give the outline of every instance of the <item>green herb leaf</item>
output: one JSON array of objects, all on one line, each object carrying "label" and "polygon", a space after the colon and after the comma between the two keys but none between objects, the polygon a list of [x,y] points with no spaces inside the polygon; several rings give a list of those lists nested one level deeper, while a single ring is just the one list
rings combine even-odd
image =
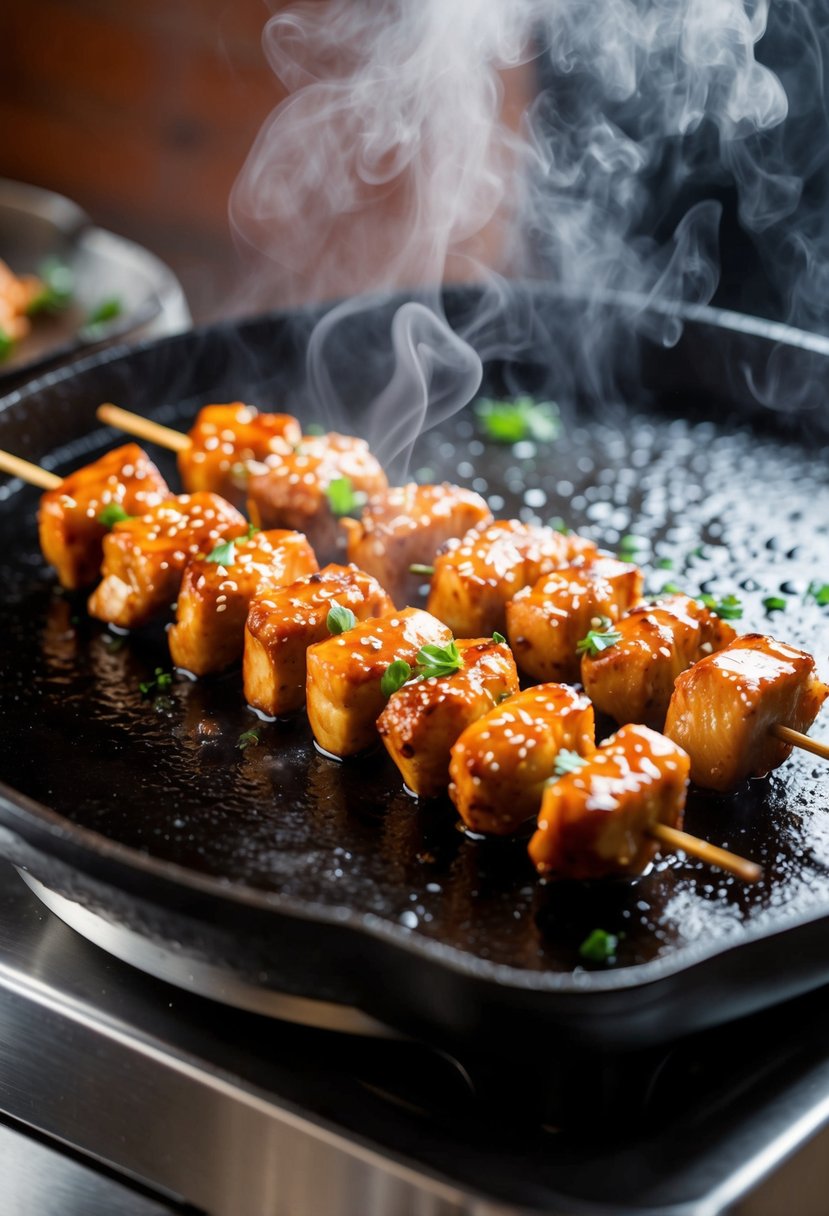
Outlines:
[{"label": "green herb leaf", "polygon": [[217,545],[205,559],[209,562],[219,564],[223,566],[232,566],[236,558],[235,539],[231,539]]},{"label": "green herb leaf", "polygon": [[43,283],[43,289],[31,301],[27,310],[29,316],[45,313],[55,313],[65,309],[71,304],[74,288],[74,274],[70,267],[56,258],[50,258],[43,262],[39,269],[39,276]]},{"label": "green herb leaf", "polygon": [[787,600],[781,596],[771,595],[764,598],[762,602],[764,607],[768,613],[785,610],[787,606]]},{"label": "green herb leaf", "polygon": [[110,297],[101,301],[88,315],[85,322],[86,327],[97,327],[102,326],[120,316],[123,311],[122,301],[117,297]]},{"label": "green herb leaf", "polygon": [[818,606],[824,607],[829,605],[829,583],[820,584],[816,579],[809,584],[804,597],[804,600],[813,599]]},{"label": "green herb leaf", "polygon": [[408,662],[401,660],[394,660],[386,670],[381,679],[381,690],[383,695],[388,698],[405,684],[413,675],[412,669]]},{"label": "green herb leaf", "polygon": [[494,631],[492,637],[493,641],[499,644],[506,644],[507,639],[504,635],[497,631]]},{"label": "green herb leaf", "polygon": [[308,424],[305,430],[305,434],[312,436],[321,436],[325,434],[325,429],[321,424],[312,422]]},{"label": "green herb leaf", "polygon": [[0,363],[10,357],[15,347],[15,341],[6,331],[0,328]]},{"label": "green herb leaf", "polygon": [[663,570],[670,570],[674,568],[674,563],[672,559],[666,557],[660,559],[657,564],[657,568]]},{"label": "green herb leaf", "polygon": [[568,535],[571,534],[572,530],[566,523],[563,518],[559,516],[554,516],[548,522],[548,526],[555,531],[564,535]]},{"label": "green herb leaf", "polygon": [[577,772],[587,763],[587,759],[575,751],[567,749],[561,749],[556,756],[553,769],[553,773],[555,777],[562,777],[569,773]]},{"label": "green herb leaf", "polygon": [[126,511],[120,503],[113,502],[106,505],[98,515],[98,522],[110,529],[114,524],[128,520],[132,518]]},{"label": "green herb leaf", "polygon": [[648,541],[633,534],[629,534],[622,537],[619,543],[618,556],[620,560],[627,561],[636,561],[650,546]]},{"label": "green herb leaf", "polygon": [[434,575],[435,567],[432,565],[418,563],[414,563],[409,566],[409,572],[415,575],[421,575],[427,577]]},{"label": "green herb leaf", "polygon": [[608,617],[600,617],[601,627],[598,629],[591,629],[577,644],[577,654],[586,654],[593,657],[615,645],[621,640],[622,634],[612,628],[612,623]]},{"label": "green herb leaf", "polygon": [[365,502],[365,495],[355,491],[350,478],[345,476],[331,480],[326,489],[326,494],[331,511],[336,516],[341,517],[352,513],[359,509]]},{"label": "green herb leaf", "polygon": [[678,584],[673,581],[667,581],[662,587],[659,593],[660,595],[665,594],[671,595],[678,594],[683,594],[682,588]]},{"label": "green herb leaf", "polygon": [[243,751],[252,746],[258,746],[260,743],[260,737],[257,729],[252,729],[244,732],[240,735],[237,741],[237,748]]},{"label": "green herb leaf", "polygon": [[326,618],[327,627],[331,635],[338,635],[354,627],[356,623],[356,617],[353,611],[341,605],[335,601],[331,601],[331,606]]},{"label": "green herb leaf", "polygon": [[719,599],[708,593],[703,593],[697,597],[700,602],[717,616],[726,620],[740,619],[743,614],[743,608],[741,600],[737,596],[730,594]]},{"label": "green herb leaf", "polygon": [[417,656],[417,674],[425,678],[449,675],[461,669],[465,664],[454,639],[442,647],[435,644],[427,644],[422,647]]},{"label": "green herb leaf", "polygon": [[620,937],[601,929],[594,929],[582,943],[579,947],[579,955],[585,960],[596,963],[611,963],[615,962]]},{"label": "green herb leaf", "polygon": [[161,667],[155,667],[153,678],[147,681],[143,681],[139,683],[139,690],[143,696],[147,696],[153,693],[161,693],[165,692],[171,688],[173,680],[172,673],[166,672]]},{"label": "green herb leaf", "polygon": [[541,443],[551,442],[557,438],[560,430],[560,420],[557,406],[552,402],[537,402],[530,396],[521,396],[510,401],[502,400],[483,399],[476,404],[475,409],[481,429],[486,437],[493,442],[512,444],[525,439],[531,439]]}]

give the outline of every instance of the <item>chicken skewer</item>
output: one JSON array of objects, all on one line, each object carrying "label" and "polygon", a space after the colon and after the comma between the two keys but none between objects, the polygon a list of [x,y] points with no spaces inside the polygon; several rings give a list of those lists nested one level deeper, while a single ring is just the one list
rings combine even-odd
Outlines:
[{"label": "chicken skewer", "polygon": [[63,479],[9,453],[0,452],[0,469],[44,490],[38,513],[39,542],[46,561],[55,568],[61,585],[70,590],[76,590],[96,582],[102,561],[104,540],[114,521],[145,512],[171,497],[169,488],[156,467],[138,445],[129,443],[76,470]]},{"label": "chicken skewer", "polygon": [[99,420],[177,451],[181,476],[186,490],[210,489],[237,503],[246,498],[249,517],[259,528],[296,530],[305,534],[321,561],[334,560],[344,543],[338,519],[365,498],[388,488],[386,475],[363,439],[334,432],[302,436],[298,421],[290,415],[259,414],[239,403],[229,406],[204,406],[188,436],[107,403],[98,408]]}]

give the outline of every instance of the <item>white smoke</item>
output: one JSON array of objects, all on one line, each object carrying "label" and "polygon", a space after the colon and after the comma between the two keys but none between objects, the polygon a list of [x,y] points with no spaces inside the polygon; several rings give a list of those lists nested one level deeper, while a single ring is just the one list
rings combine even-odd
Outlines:
[{"label": "white smoke", "polygon": [[[672,232],[658,237],[652,224],[654,182],[670,203],[697,180],[735,185],[744,227],[758,235],[779,225],[800,203],[802,182],[773,144],[787,117],[787,95],[779,78],[755,57],[770,13],[767,0],[332,0],[283,7],[264,28],[264,53],[289,95],[264,124],[233,191],[230,216],[240,245],[258,269],[256,304],[346,300],[327,315],[309,342],[308,378],[319,412],[332,425],[343,424],[351,409],[333,369],[355,354],[337,334],[375,304],[370,294],[403,288],[420,293],[360,354],[384,375],[385,389],[374,392],[364,426],[387,460],[408,449],[419,431],[467,403],[481,381],[480,357],[526,352],[529,343],[541,341],[515,278],[540,277],[555,284],[569,303],[574,328],[584,333],[576,372],[601,385],[605,350],[617,337],[595,319],[609,291],[640,298],[625,321],[668,343],[680,332],[668,306],[657,326],[640,301],[708,303],[717,287],[720,205],[714,197],[692,199]],[[443,281],[481,283],[481,291],[456,334],[444,322],[438,288]],[[828,279],[819,239],[797,231],[790,242],[790,258],[799,259],[821,289]],[[792,47],[811,48],[812,73],[816,72],[815,32],[797,4],[791,4]],[[504,109],[504,72],[528,95],[526,113],[516,122]]]}]

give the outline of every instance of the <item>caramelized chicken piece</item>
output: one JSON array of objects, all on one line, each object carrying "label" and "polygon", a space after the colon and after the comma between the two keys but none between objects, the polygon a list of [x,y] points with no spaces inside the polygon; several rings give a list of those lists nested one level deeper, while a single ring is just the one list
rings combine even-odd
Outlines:
[{"label": "caramelized chicken piece", "polygon": [[500,835],[510,834],[539,810],[545,783],[552,775],[558,751],[566,749],[587,757],[595,751],[593,707],[587,697],[564,684],[553,683],[539,686],[518,693],[480,718],[463,732],[451,750],[449,794],[465,824],[473,830]]},{"label": "caramelized chicken piece", "polygon": [[482,636],[506,629],[506,605],[522,587],[535,583],[542,575],[570,564],[578,557],[597,552],[594,543],[574,534],[564,535],[550,528],[533,526],[516,520],[506,520],[475,528],[459,541],[450,541],[436,558],[427,608],[460,636]]},{"label": "caramelized chicken piece", "polygon": [[397,766],[409,791],[421,797],[433,797],[445,791],[449,782],[450,749],[462,732],[506,697],[518,691],[518,678],[514,660],[508,646],[487,639],[457,641],[463,661],[461,669],[449,675],[411,681],[392,695],[376,724],[386,749]]},{"label": "caramelized chicken piece", "polygon": [[103,541],[110,527],[98,518],[105,509],[119,507],[130,516],[139,515],[170,497],[169,488],[156,467],[137,444],[129,443],[114,450],[92,463],[68,475],[58,487],[43,494],[38,514],[39,540],[45,559],[55,568],[62,586],[74,590],[93,584],[99,576],[103,553]]},{"label": "caramelized chicken piece", "polygon": [[301,440],[300,426],[296,418],[287,414],[258,412],[255,408],[238,402],[227,404],[207,405],[201,409],[189,433],[190,445],[178,454],[178,468],[185,490],[189,493],[209,491],[219,494],[238,507],[245,501],[247,476],[246,464],[251,461],[261,462],[274,455],[288,456]]},{"label": "caramelized chicken piece", "polygon": [[332,483],[342,483],[347,494],[369,496],[388,488],[386,476],[364,440],[331,432],[321,436],[304,436],[298,448],[288,456],[273,456],[263,465],[249,466],[248,495],[248,512],[257,526],[293,528],[306,534],[316,553],[323,560],[332,560],[343,546],[339,518],[329,498]]},{"label": "caramelized chicken piece", "polygon": [[17,276],[4,261],[0,261],[0,329],[11,341],[16,342],[24,338],[29,334],[31,327],[28,313],[44,289],[44,283],[34,275]]},{"label": "caramelized chicken piece", "polygon": [[609,558],[600,558],[592,562],[584,562],[544,576],[531,588],[523,588],[506,606],[508,637],[520,668],[534,680],[575,682],[579,679],[581,659],[577,651],[578,642],[605,617],[614,623],[641,598],[643,579],[641,571],[634,565]]},{"label": "caramelized chicken piece", "polygon": [[328,565],[319,572],[285,586],[260,592],[252,600],[245,628],[243,667],[244,693],[249,704],[269,716],[283,715],[298,709],[305,703],[306,673],[306,654],[309,647],[330,637],[326,618],[334,603],[351,610],[359,621],[382,616],[395,610],[391,600],[374,578],[353,566]]},{"label": "caramelized chicken piece", "polygon": [[769,729],[778,724],[802,732],[808,731],[829,692],[829,687],[817,678],[813,656],[761,634],[748,634],[738,637],[729,646],[695,664],[677,679],[667,716],[665,733],[688,752],[691,758],[691,779],[700,787],[729,792],[748,778],[762,777],[788,759],[793,748],[775,737]]},{"label": "caramelized chicken piece", "polygon": [[318,568],[316,557],[302,533],[274,530],[217,547],[222,560],[213,557],[197,558],[187,564],[178,597],[177,619],[167,635],[173,664],[198,676],[223,670],[242,656],[246,618],[252,597],[315,572]]},{"label": "caramelized chicken piece", "polygon": [[426,612],[409,608],[375,620],[364,621],[346,632],[313,645],[307,652],[307,707],[310,724],[318,744],[330,754],[343,757],[365,750],[377,739],[376,721],[387,700],[381,688],[382,677],[393,662],[401,659],[414,667],[418,653],[425,644],[447,645],[452,635],[444,625]]},{"label": "caramelized chicken piece", "polygon": [[581,675],[585,690],[598,710],[609,715],[619,723],[640,722],[657,729],[663,726],[676,678],[698,660],[727,645],[736,636],[733,628],[697,601],[683,595],[676,595],[632,610],[612,628],[622,636],[619,641],[594,656],[588,653],[582,656]]},{"label": "caramelized chicken piece", "polygon": [[346,518],[342,521],[347,533],[348,559],[375,576],[388,591],[397,606],[402,607],[414,600],[424,580],[422,575],[410,573],[412,564],[431,565],[439,548],[450,539],[461,537],[477,525],[490,522],[492,517],[486,502],[477,494],[453,484],[425,485],[410,483],[400,487],[392,487],[373,496],[364,510],[360,521]]},{"label": "caramelized chicken piece", "polygon": [[142,515],[116,524],[104,539],[102,581],[90,597],[88,607],[92,616],[125,628],[139,627],[168,608],[177,597],[185,566],[193,557],[210,554],[220,541],[235,538],[247,533],[247,520],[230,504],[215,494],[200,493],[173,497],[153,507]]},{"label": "caramelized chicken piece", "polygon": [[642,874],[660,848],[659,842],[649,831],[656,823],[681,828],[688,784],[689,757],[672,741],[642,725],[625,725],[599,748],[583,767],[549,783],[544,792],[537,830],[528,846],[531,859],[541,874],[579,880],[602,878],[613,875],[632,876]]}]

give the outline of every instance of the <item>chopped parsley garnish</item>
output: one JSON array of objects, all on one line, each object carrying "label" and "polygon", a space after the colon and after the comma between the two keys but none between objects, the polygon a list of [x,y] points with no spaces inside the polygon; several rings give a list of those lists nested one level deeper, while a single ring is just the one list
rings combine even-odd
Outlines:
[{"label": "chopped parsley garnish", "polygon": [[587,654],[592,658],[610,648],[620,641],[622,636],[619,632],[612,628],[612,621],[603,615],[600,619],[600,628],[590,630],[577,644],[577,654]]},{"label": "chopped parsley garnish", "polygon": [[152,679],[145,681],[139,682],[139,690],[144,697],[154,693],[163,693],[167,691],[171,688],[173,680],[172,673],[166,672],[161,667],[156,667]]},{"label": "chopped parsley garnish", "polygon": [[501,644],[506,644],[507,639],[504,635],[497,631],[495,631],[492,636],[492,640],[496,643]]},{"label": "chopped parsley garnish", "polygon": [[43,262],[39,269],[39,276],[43,283],[43,289],[32,299],[26,312],[31,316],[45,312],[54,313],[65,309],[71,304],[74,288],[74,275],[70,267],[56,258],[50,258]]},{"label": "chopped parsley garnish", "polygon": [[560,431],[560,420],[557,406],[552,402],[536,402],[531,396],[521,396],[509,401],[503,400],[482,399],[475,405],[475,412],[484,435],[493,442],[509,444],[528,439],[543,443],[555,441]]},{"label": "chopped parsley garnish", "polygon": [[819,583],[816,579],[809,584],[804,599],[813,599],[818,606],[824,607],[829,605],[829,583]]},{"label": "chopped parsley garnish", "polygon": [[697,598],[701,603],[721,619],[728,620],[740,619],[743,614],[743,608],[741,600],[736,595],[730,594],[718,599],[709,593],[703,593]]},{"label": "chopped parsley garnish", "polygon": [[106,527],[110,528],[117,523],[126,521],[132,518],[126,511],[120,503],[109,503],[102,509],[97,518],[100,523]]},{"label": "chopped parsley garnish", "polygon": [[567,535],[571,534],[572,530],[566,523],[563,518],[559,516],[556,516],[549,519],[548,526],[557,532],[563,535]]},{"label": "chopped parsley garnish", "polygon": [[402,687],[412,677],[413,672],[409,663],[403,660],[396,660],[388,666],[381,679],[381,690],[383,695],[388,698]]},{"label": "chopped parsley garnish", "polygon": [[767,613],[786,610],[787,602],[785,598],[781,596],[771,595],[764,598],[762,602]]},{"label": "chopped parsley garnish", "polygon": [[205,559],[209,562],[219,564],[225,566],[231,566],[235,561],[236,556],[235,543],[235,538],[224,542],[219,543]]},{"label": "chopped parsley garnish", "polygon": [[0,328],[0,362],[2,362],[10,356],[15,346],[14,340],[4,329]]},{"label": "chopped parsley garnish", "polygon": [[251,729],[241,733],[237,741],[237,748],[243,751],[252,746],[258,746],[260,743],[260,737],[257,729]]},{"label": "chopped parsley garnish", "polygon": [[443,676],[452,674],[462,668],[464,664],[456,643],[453,638],[447,645],[442,647],[435,644],[427,644],[422,647],[417,656],[417,674],[426,678]]},{"label": "chopped parsley garnish", "polygon": [[555,777],[562,777],[567,774],[579,771],[587,762],[586,758],[573,750],[565,749],[561,749],[556,756],[553,769],[553,773]]},{"label": "chopped parsley garnish", "polygon": [[418,563],[414,563],[409,566],[409,572],[412,574],[428,577],[433,575],[435,571],[435,567],[432,565]]},{"label": "chopped parsley garnish", "polygon": [[611,963],[615,962],[620,936],[608,932],[602,929],[594,929],[584,940],[579,947],[579,955],[587,961],[597,963]]},{"label": "chopped parsley garnish", "polygon": [[671,595],[678,594],[683,594],[682,588],[678,584],[673,581],[667,581],[662,587],[659,593],[660,595],[665,594]]},{"label": "chopped parsley garnish", "polygon": [[326,618],[327,629],[331,635],[337,635],[353,628],[356,623],[356,617],[353,611],[341,605],[335,601],[331,601],[331,606]]},{"label": "chopped parsley garnish", "polygon": [[310,423],[305,429],[305,434],[312,436],[321,436],[326,433],[324,427],[318,423]]},{"label": "chopped parsley garnish", "polygon": [[657,564],[657,569],[664,570],[672,570],[674,567],[674,561],[670,558],[666,557],[660,559]]},{"label": "chopped parsley garnish", "polygon": [[354,490],[351,479],[347,475],[333,479],[326,488],[326,495],[332,513],[338,517],[348,515],[359,509],[365,503],[365,495]]},{"label": "chopped parsley garnish", "polygon": [[384,696],[389,697],[412,678],[425,679],[450,675],[463,668],[464,662],[455,641],[451,640],[447,645],[442,647],[435,644],[425,644],[417,654],[415,669],[406,660],[396,660],[389,665],[381,679],[381,690]]},{"label": "chopped parsley garnish", "polygon": [[619,543],[618,556],[620,560],[629,562],[637,560],[642,553],[649,548],[649,541],[632,534],[629,534],[622,537]]},{"label": "chopped parsley garnish", "polygon": [[117,297],[110,297],[101,301],[88,315],[85,322],[86,328],[96,328],[101,327],[120,316],[123,311],[122,301]]}]

